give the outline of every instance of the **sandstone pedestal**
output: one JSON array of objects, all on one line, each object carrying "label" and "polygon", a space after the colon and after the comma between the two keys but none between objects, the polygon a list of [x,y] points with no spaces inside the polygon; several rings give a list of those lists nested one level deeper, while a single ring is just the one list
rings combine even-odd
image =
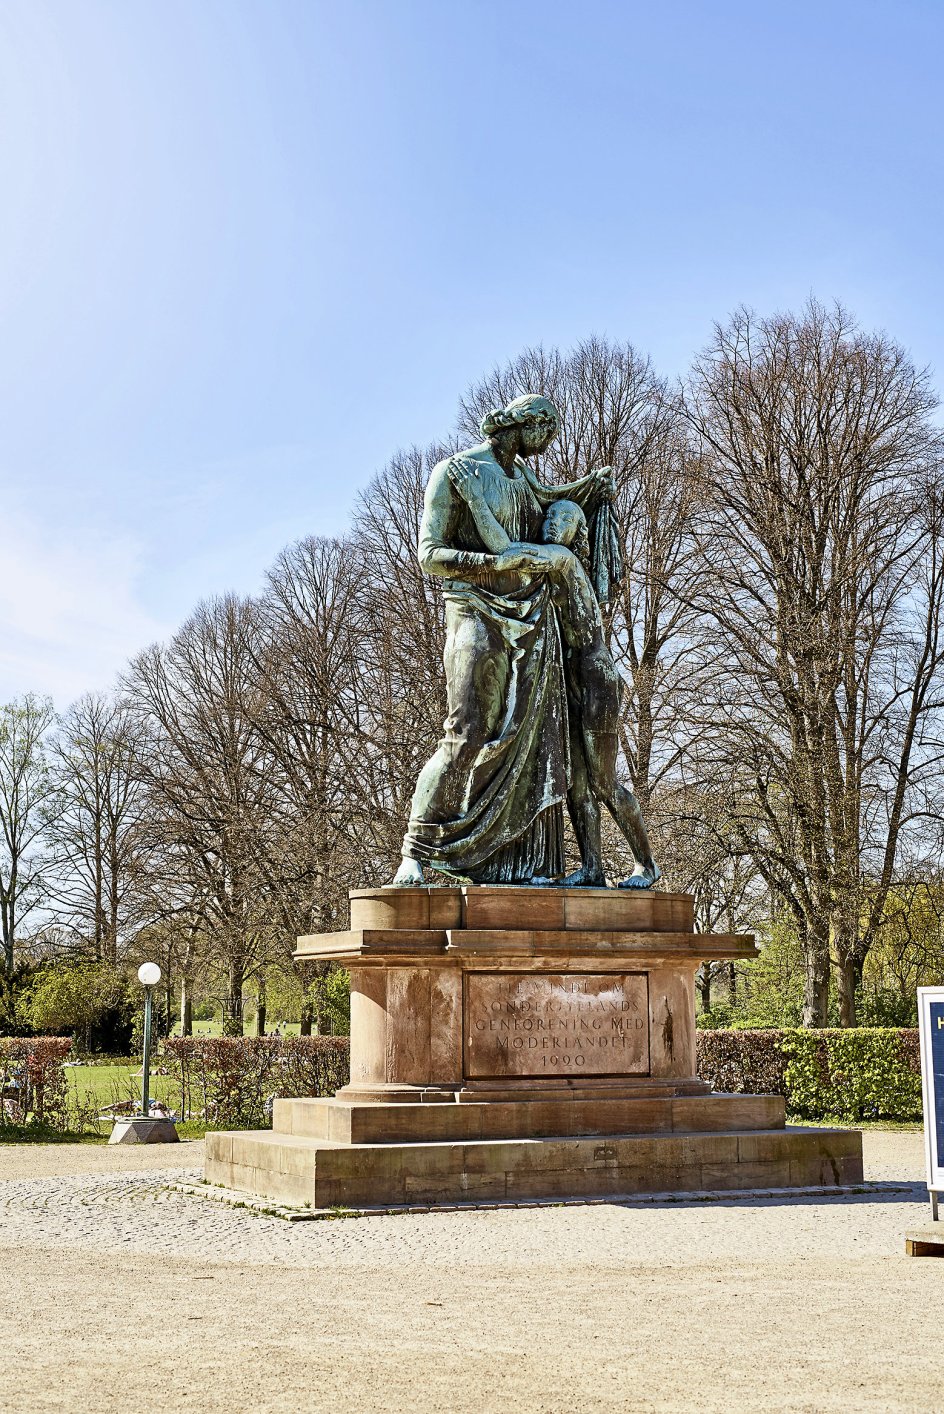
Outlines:
[{"label": "sandstone pedestal", "polygon": [[862,1181],[861,1137],[852,1131],[785,1129],[781,1097],[710,1094],[695,1066],[694,977],[701,960],[752,958],[757,953],[750,936],[694,934],[692,898],[662,893],[605,890],[469,886],[353,891],[350,932],[300,938],[297,957],[342,962],[351,972],[351,1081],[333,1099],[276,1101],[272,1131],[206,1135],[206,1180],[297,1205],[356,1207],[631,1195],[648,1192],[838,1185]]}]

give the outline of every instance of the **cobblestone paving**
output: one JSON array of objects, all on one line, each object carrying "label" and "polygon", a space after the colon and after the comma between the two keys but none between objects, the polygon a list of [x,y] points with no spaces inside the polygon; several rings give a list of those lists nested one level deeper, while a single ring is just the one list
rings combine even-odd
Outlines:
[{"label": "cobblestone paving", "polygon": [[284,1239],[287,1235],[285,1222],[230,1207],[224,1210],[209,1202],[173,1191],[165,1185],[173,1181],[201,1181],[202,1169],[175,1169],[142,1174],[80,1175],[28,1180],[11,1180],[0,1185],[0,1241],[107,1251],[120,1247],[155,1254],[244,1259],[249,1245],[259,1261],[269,1256],[267,1238]]},{"label": "cobblestone paving", "polygon": [[[0,1182],[0,1242],[103,1252],[130,1251],[205,1261],[271,1263],[305,1267],[383,1265],[420,1259],[478,1265],[507,1261],[511,1241],[516,1260],[542,1260],[549,1243],[564,1258],[584,1260],[590,1252],[622,1251],[627,1257],[672,1265],[741,1253],[754,1243],[800,1254],[808,1251],[886,1255],[898,1253],[903,1229],[925,1219],[925,1191],[915,1179],[911,1150],[916,1136],[908,1136],[909,1164],[892,1163],[896,1179],[913,1182],[907,1192],[783,1201],[727,1199],[714,1204],[693,1203],[654,1209],[606,1204],[589,1206],[402,1214],[299,1224],[172,1190],[166,1184],[202,1180],[202,1169],[193,1168],[16,1178]],[[892,1178],[878,1153],[875,1177]],[[882,1136],[900,1150],[899,1136]]]}]

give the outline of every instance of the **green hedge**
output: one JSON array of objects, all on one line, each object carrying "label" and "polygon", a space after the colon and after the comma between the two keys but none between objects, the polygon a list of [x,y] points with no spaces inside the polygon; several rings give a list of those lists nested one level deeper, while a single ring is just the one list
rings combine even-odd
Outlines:
[{"label": "green hedge", "polygon": [[9,1125],[18,1127],[30,1124],[63,1130],[69,1127],[68,1089],[63,1066],[72,1048],[71,1038],[53,1037],[0,1037],[0,1128]]},{"label": "green hedge", "polygon": [[259,1038],[215,1037],[167,1038],[161,1045],[161,1060],[177,1098],[175,1105],[182,1119],[197,1120],[220,1127],[261,1127],[270,1122],[272,1100],[281,1097],[310,1097],[329,1096],[349,1082],[349,1037],[290,1037],[268,1036]]},{"label": "green hedge", "polygon": [[712,1030],[697,1032],[698,1073],[719,1092],[784,1094],[789,1113],[797,1118],[818,1119],[919,1121],[922,1114],[919,1046],[917,1029],[866,1028],[810,1030],[800,1029]]}]

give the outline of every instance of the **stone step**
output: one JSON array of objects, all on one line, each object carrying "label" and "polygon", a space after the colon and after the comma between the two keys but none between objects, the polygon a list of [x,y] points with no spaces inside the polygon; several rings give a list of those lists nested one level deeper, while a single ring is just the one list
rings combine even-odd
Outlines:
[{"label": "stone step", "polygon": [[344,1144],[273,1132],[209,1133],[206,1138],[206,1177],[208,1182],[269,1197],[284,1203],[319,1208],[483,1201],[513,1201],[530,1198],[626,1197],[641,1193],[846,1185],[862,1181],[861,1134],[847,1130],[793,1128],[731,1132],[550,1138],[429,1143]]},{"label": "stone step", "polygon": [[784,1102],[781,1096],[706,1095],[657,1099],[560,1098],[537,1101],[465,1102],[461,1104],[395,1103],[374,1104],[338,1099],[276,1099],[273,1114],[273,1132],[351,1144],[361,1144],[633,1134],[769,1130],[785,1126]]}]

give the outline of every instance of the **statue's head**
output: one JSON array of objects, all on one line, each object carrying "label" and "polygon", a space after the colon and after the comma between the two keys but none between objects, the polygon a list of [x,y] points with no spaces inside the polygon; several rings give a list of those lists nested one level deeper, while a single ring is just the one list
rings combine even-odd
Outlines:
[{"label": "statue's head", "polygon": [[527,394],[512,400],[504,409],[494,409],[484,415],[480,425],[483,436],[490,439],[509,429],[518,429],[521,454],[527,456],[543,453],[558,434],[560,423],[559,414],[552,400],[536,394]]},{"label": "statue's head", "polygon": [[579,559],[586,563],[589,557],[589,539],[587,523],[583,510],[573,501],[562,499],[551,503],[546,513],[542,533],[544,543],[562,545],[572,549]]}]

